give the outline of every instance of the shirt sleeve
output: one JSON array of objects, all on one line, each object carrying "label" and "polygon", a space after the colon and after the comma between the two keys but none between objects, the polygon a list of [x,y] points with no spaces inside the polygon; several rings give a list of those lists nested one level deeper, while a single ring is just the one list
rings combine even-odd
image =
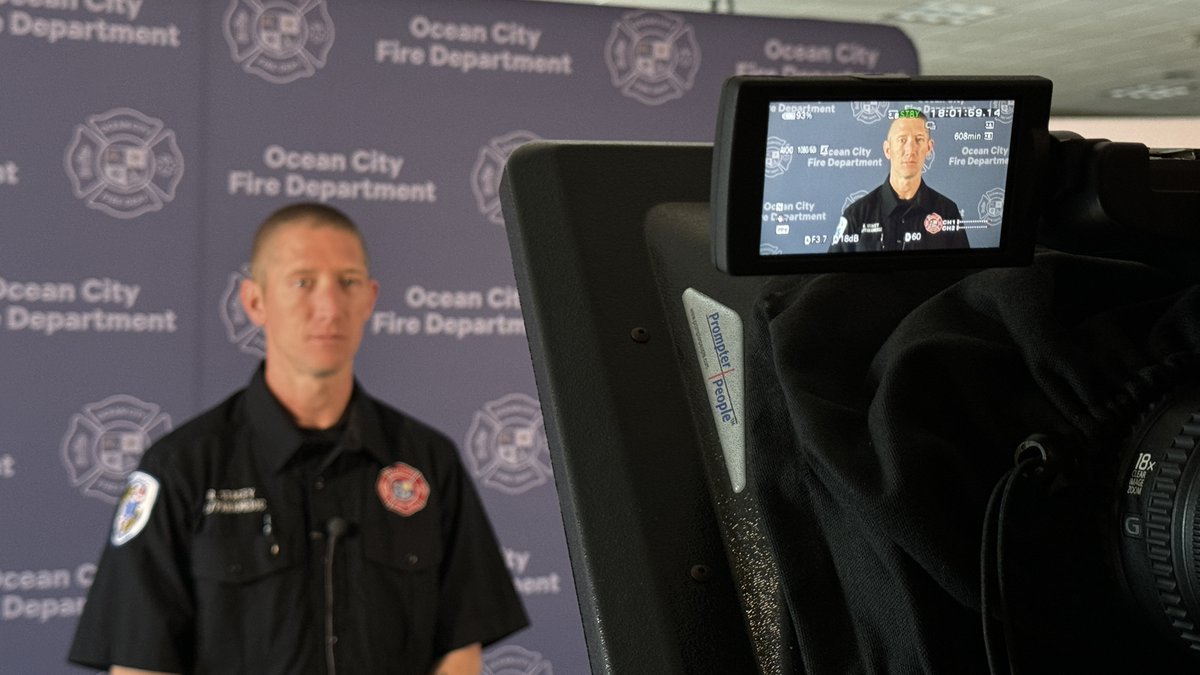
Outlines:
[{"label": "shirt sleeve", "polygon": [[188,660],[185,635],[189,635],[194,606],[188,588],[183,548],[186,511],[177,481],[171,480],[170,472],[160,470],[149,451],[138,470],[132,474],[114,515],[113,528],[105,547],[69,652],[69,661],[95,668],[106,668],[113,665],[171,672],[184,672]]},{"label": "shirt sleeve", "polygon": [[440,586],[435,647],[439,655],[476,642],[489,645],[527,626],[529,622],[502,557],[496,537],[473,485],[458,459],[457,452],[452,446],[453,460],[446,462],[440,481],[443,493],[449,497],[441,525],[444,549],[440,573]]},{"label": "shirt sleeve", "polygon": [[852,252],[856,249],[853,243],[847,242],[845,238],[847,234],[850,234],[850,222],[846,213],[843,213],[837,226],[830,246],[828,252],[832,253],[843,252]]}]

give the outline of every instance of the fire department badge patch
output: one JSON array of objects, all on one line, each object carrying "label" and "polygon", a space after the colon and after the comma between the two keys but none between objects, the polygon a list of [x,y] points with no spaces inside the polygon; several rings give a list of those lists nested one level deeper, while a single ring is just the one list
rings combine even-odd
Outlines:
[{"label": "fire department badge patch", "polygon": [[939,234],[943,229],[943,219],[938,213],[931,213],[925,218],[924,225],[925,230],[931,234]]},{"label": "fire department badge patch", "polygon": [[111,542],[114,546],[120,546],[138,535],[148,522],[159,490],[159,483],[154,477],[140,471],[135,471],[130,476],[117,508],[112,531]]},{"label": "fire department badge patch", "polygon": [[402,516],[410,516],[420,511],[426,506],[430,491],[429,484],[419,470],[403,462],[399,462],[381,470],[377,482],[377,492],[385,507]]}]

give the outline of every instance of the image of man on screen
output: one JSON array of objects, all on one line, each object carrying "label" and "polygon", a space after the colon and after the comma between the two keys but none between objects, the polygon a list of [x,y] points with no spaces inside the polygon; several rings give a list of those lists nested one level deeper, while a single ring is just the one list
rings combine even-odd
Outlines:
[{"label": "image of man on screen", "polygon": [[881,252],[940,249],[965,249],[970,247],[966,232],[961,227],[961,214],[955,203],[930,187],[921,179],[925,161],[934,146],[925,115],[912,108],[902,110],[890,126],[883,144],[884,154],[891,162],[888,179],[880,186],[846,208],[842,215],[829,252]]}]

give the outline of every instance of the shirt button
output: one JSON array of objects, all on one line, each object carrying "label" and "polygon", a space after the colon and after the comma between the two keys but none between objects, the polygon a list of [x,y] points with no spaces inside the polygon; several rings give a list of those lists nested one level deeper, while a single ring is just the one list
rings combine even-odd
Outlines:
[{"label": "shirt button", "polygon": [[418,556],[415,554],[409,554],[407,557],[407,562],[411,565],[416,565],[419,560]]},{"label": "shirt button", "polygon": [[314,489],[318,491],[322,490],[325,486],[325,482],[323,477],[317,477],[314,483]]}]

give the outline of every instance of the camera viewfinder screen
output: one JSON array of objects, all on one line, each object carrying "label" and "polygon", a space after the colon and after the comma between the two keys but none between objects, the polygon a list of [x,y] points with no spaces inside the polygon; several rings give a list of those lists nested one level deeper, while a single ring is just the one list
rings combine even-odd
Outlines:
[{"label": "camera viewfinder screen", "polygon": [[987,249],[1000,247],[1014,108],[1014,100],[769,101],[759,255],[805,255]]}]

